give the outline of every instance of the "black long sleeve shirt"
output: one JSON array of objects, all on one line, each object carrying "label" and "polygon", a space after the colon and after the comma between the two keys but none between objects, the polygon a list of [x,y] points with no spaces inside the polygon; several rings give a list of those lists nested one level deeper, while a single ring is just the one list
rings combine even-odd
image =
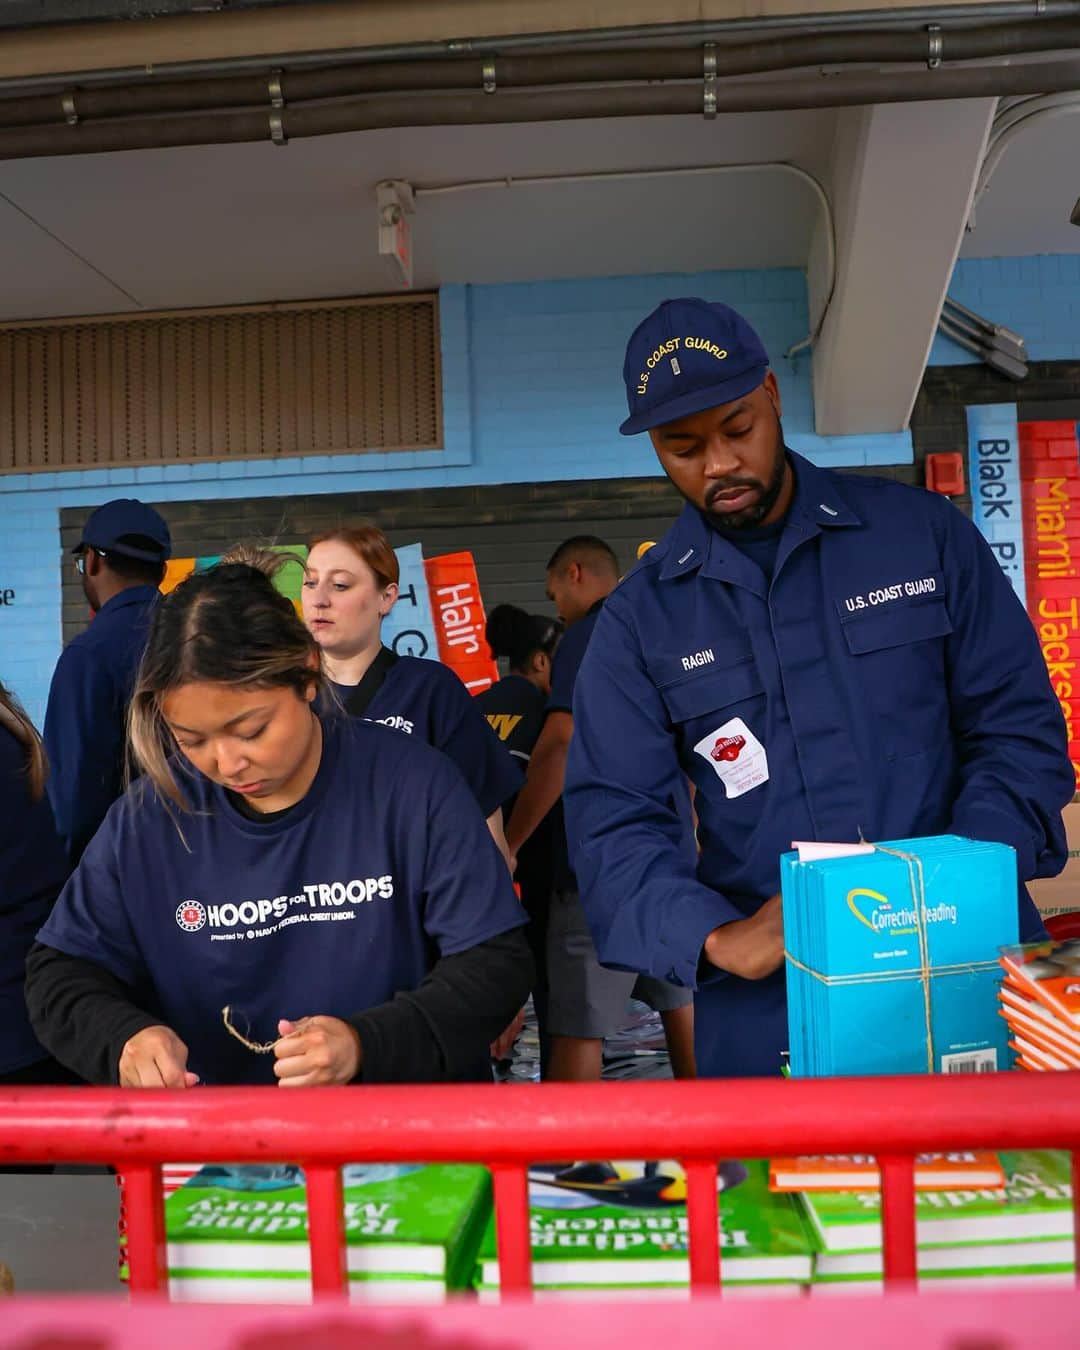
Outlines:
[{"label": "black long sleeve shirt", "polygon": [[[362,1046],[362,1065],[357,1081],[367,1083],[491,1081],[486,1048],[506,1027],[529,995],[533,979],[533,962],[523,930],[516,928],[454,955],[440,958],[416,990],[399,992],[391,1001],[345,1018],[357,1031]],[[55,1058],[93,1084],[116,1085],[120,1056],[127,1041],[144,1028],[162,1024],[162,1019],[134,1002],[131,990],[103,967],[35,943],[27,960],[26,999],[36,1036]]]}]

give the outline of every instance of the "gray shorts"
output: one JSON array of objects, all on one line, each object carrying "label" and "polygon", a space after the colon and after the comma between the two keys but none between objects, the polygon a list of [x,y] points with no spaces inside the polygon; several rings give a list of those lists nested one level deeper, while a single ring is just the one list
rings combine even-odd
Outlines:
[{"label": "gray shorts", "polygon": [[662,1013],[692,1004],[693,991],[643,974],[607,969],[600,964],[577,891],[555,891],[549,914],[547,945],[548,975],[548,1032],[552,1035],[596,1039],[612,1036],[627,1019],[628,1002],[633,996]]}]

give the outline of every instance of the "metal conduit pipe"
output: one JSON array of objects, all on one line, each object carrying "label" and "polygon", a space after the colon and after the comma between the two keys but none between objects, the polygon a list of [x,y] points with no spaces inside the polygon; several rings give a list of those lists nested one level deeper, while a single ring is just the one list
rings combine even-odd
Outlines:
[{"label": "metal conduit pipe", "polygon": [[[443,59],[460,55],[602,46],[613,43],[678,41],[726,43],[736,36],[859,28],[863,30],[897,27],[896,11],[879,9],[733,18],[720,21],[705,20],[512,35],[499,37],[425,42],[197,60],[84,71],[67,79],[81,87],[111,85],[117,82],[245,72],[261,72],[288,65],[292,70],[345,63],[379,63],[395,60]],[[984,0],[972,4],[916,6],[902,11],[903,24],[918,27],[930,24],[957,27],[1018,18],[1045,19],[1080,15],[1080,0]],[[0,78],[0,91],[58,89],[65,77],[52,74]]]},{"label": "metal conduit pipe", "polygon": [[[0,129],[0,159],[271,140],[283,145],[288,139],[373,129],[450,125],[470,125],[664,115],[701,115],[705,109],[701,83],[636,87],[507,91],[497,95],[471,94],[394,95],[265,108],[41,126]],[[890,73],[864,72],[718,84],[711,112],[771,111],[1039,93],[1080,88],[1080,58],[1069,61]]]},{"label": "metal conduit pipe", "polygon": [[[495,58],[442,59],[339,65],[318,69],[122,85],[102,88],[78,88],[0,101],[0,127],[105,118],[250,107],[280,98],[285,104],[392,92],[523,88],[596,83],[695,80],[702,76],[703,56],[701,46],[690,48],[500,56]],[[967,61],[1080,47],[1080,16],[1057,19],[1034,19],[969,28],[944,29],[932,35],[921,29],[811,33],[716,47],[710,54],[717,78],[854,63],[873,64]]]},{"label": "metal conduit pipe", "polygon": [[1002,158],[1015,139],[1038,123],[1068,115],[1080,115],[1080,93],[1065,92],[1026,100],[1014,105],[995,116],[973,194],[967,222],[968,231],[976,229],[977,209]]}]

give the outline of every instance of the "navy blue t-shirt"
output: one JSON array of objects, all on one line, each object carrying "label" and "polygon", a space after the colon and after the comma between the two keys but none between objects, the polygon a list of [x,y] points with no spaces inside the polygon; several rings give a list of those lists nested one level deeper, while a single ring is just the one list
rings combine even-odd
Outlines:
[{"label": "navy blue t-shirt", "polygon": [[254,1042],[275,1040],[278,1020],[319,1014],[344,1017],[382,1005],[399,992],[416,989],[439,957],[460,953],[525,922],[503,861],[459,773],[441,753],[368,723],[338,715],[323,718],[324,744],[320,766],[307,797],[275,821],[251,821],[238,812],[220,788],[192,770],[179,778],[194,812],[175,814],[185,837],[145,779],[113,806],[41,931],[38,942],[105,967],[132,989],[133,1000],[173,1029],[189,1047],[188,1067],[206,1083],[273,1083],[273,1056],[253,1054],[226,1033],[221,1008],[231,1004],[233,1024]]},{"label": "navy blue t-shirt", "polygon": [[769,525],[738,530],[720,531],[725,539],[756,564],[761,570],[767,581],[771,582],[782,536],[787,523],[787,514],[779,520]]},{"label": "navy blue t-shirt", "polygon": [[[442,751],[454,762],[487,818],[522,787],[523,775],[454,671],[436,661],[402,655],[390,666],[365,713],[365,718],[418,738]],[[353,686],[334,684],[340,698],[347,698]]]},{"label": "navy blue t-shirt", "polygon": [[34,1064],[48,1056],[31,1031],[24,995],[25,960],[37,930],[44,922],[70,870],[60,843],[47,797],[32,803],[28,791],[25,747],[10,730],[0,724],[0,1075]]}]

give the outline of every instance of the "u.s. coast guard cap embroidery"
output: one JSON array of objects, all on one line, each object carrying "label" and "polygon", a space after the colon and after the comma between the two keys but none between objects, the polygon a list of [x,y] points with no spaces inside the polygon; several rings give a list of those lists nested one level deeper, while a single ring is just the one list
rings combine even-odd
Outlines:
[{"label": "u.s. coast guard cap embroidery", "polygon": [[635,434],[743,397],[762,384],[769,364],[768,356],[758,334],[740,314],[722,303],[712,303],[697,298],[667,299],[640,323],[628,341],[623,372],[630,416],[619,426],[623,435]]}]

